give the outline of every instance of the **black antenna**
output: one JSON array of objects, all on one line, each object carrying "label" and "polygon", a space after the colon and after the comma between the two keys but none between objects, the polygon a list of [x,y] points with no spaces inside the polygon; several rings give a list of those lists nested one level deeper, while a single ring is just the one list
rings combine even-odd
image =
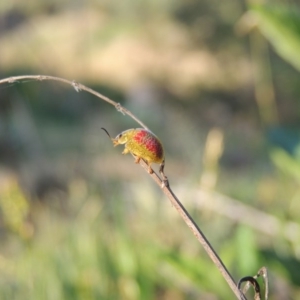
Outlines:
[{"label": "black antenna", "polygon": [[109,137],[111,139],[112,139],[110,135],[106,129],[104,128],[100,128],[103,130],[104,130]]}]

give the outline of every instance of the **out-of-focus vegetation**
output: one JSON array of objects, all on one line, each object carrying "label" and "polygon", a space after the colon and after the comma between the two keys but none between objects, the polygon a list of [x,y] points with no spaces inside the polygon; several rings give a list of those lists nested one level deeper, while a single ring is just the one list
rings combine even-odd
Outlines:
[{"label": "out-of-focus vegetation", "polygon": [[[295,1],[273,1],[268,5],[233,0],[145,1],[53,1],[41,2],[33,1],[2,1],[0,5],[0,78],[28,73],[55,75],[79,81],[118,101],[131,110],[162,139],[166,152],[166,171],[172,187],[198,223],[236,280],[247,275],[254,275],[263,264],[270,271],[271,299],[298,299],[300,295],[300,195],[299,182],[300,162],[299,153],[300,78],[299,74],[300,10]],[[110,141],[100,128],[105,127],[113,135],[136,125],[133,121],[91,96],[56,83],[44,82],[26,82],[0,86],[0,299],[232,299],[232,293],[210,260],[160,191],[130,156],[122,157],[120,148],[113,148]]]},{"label": "out-of-focus vegetation", "polygon": [[295,68],[300,69],[300,61],[299,57],[300,45],[300,14],[299,7],[292,5],[277,5],[273,6],[269,5],[267,6],[254,6],[252,10],[253,15],[257,22],[259,27],[263,33],[274,46],[276,50],[282,57],[292,64]]}]

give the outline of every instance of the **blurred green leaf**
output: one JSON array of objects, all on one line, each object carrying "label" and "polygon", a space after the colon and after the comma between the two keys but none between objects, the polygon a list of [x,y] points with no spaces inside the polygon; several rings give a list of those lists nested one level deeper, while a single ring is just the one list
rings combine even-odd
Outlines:
[{"label": "blurred green leaf", "polygon": [[167,251],[163,256],[164,261],[171,267],[172,273],[173,275],[178,274],[181,283],[186,282],[186,285],[192,286],[200,291],[209,291],[211,286],[215,286],[215,293],[223,297],[219,299],[227,299],[230,297],[231,293],[226,283],[220,275],[217,269],[209,259],[206,255],[195,257],[188,256],[183,253],[180,253],[176,251]]},{"label": "blurred green leaf", "polygon": [[287,175],[292,177],[293,179],[300,180],[300,162],[295,158],[291,155],[287,153],[287,152],[279,148],[275,148],[271,153],[271,158],[276,167]]},{"label": "blurred green leaf", "polygon": [[266,38],[268,39],[280,56],[293,65],[296,69],[300,70],[300,11],[298,7],[280,5],[264,6],[256,6],[252,7],[251,11],[256,17],[258,27]]},{"label": "blurred green leaf", "polygon": [[237,259],[240,271],[240,273],[246,276],[249,275],[255,274],[258,268],[258,254],[255,237],[255,234],[251,228],[246,226],[239,226],[236,237],[235,241],[237,250]]}]

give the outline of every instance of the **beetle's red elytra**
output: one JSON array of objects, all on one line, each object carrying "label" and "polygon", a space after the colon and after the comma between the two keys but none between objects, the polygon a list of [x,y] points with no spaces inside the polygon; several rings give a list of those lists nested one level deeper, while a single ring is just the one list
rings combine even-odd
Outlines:
[{"label": "beetle's red elytra", "polygon": [[135,162],[139,163],[140,159],[142,159],[147,163],[149,167],[148,172],[153,173],[151,166],[152,163],[160,164],[160,168],[159,171],[162,176],[163,183],[164,187],[169,185],[168,180],[164,173],[164,165],[165,161],[164,156],[164,150],[161,142],[156,135],[149,130],[143,128],[129,129],[120,133],[115,138],[111,138],[109,134],[105,128],[102,128],[108,135],[111,139],[115,147],[116,146],[124,143],[125,147],[122,154],[132,153],[135,157]]}]

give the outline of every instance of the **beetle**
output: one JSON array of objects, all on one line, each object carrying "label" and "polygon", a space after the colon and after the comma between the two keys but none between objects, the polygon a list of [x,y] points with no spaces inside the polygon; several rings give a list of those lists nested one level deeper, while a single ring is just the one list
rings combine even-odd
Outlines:
[{"label": "beetle", "polygon": [[164,168],[165,162],[163,145],[156,135],[147,129],[141,128],[129,129],[124,131],[119,134],[114,138],[112,138],[106,129],[102,128],[107,134],[112,141],[115,147],[116,146],[124,143],[125,147],[122,154],[130,153],[134,155],[135,159],[135,163],[139,163],[142,158],[148,165],[148,171],[151,175],[153,172],[151,165],[152,163],[156,163],[160,165],[159,171],[162,177],[164,187],[169,185],[168,180],[164,173]]}]

